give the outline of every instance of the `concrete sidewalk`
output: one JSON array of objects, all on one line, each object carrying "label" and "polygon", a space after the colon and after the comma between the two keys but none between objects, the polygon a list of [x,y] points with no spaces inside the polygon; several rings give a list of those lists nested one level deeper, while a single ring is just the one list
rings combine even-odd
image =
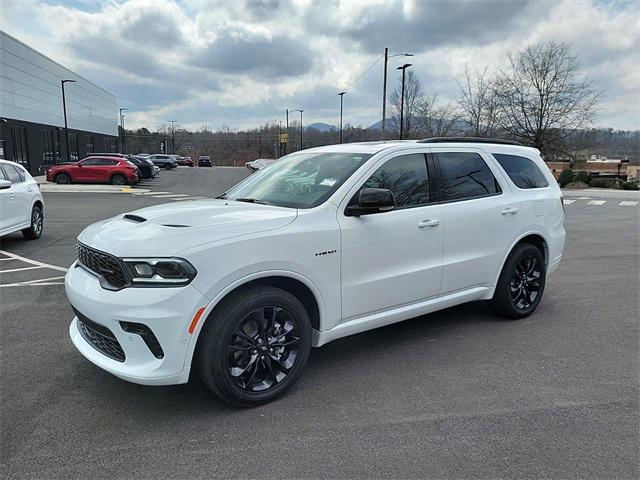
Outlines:
[{"label": "concrete sidewalk", "polygon": [[126,193],[130,194],[137,193],[145,193],[151,190],[140,188],[133,188],[130,186],[120,186],[104,184],[59,184],[47,182],[45,175],[33,177],[38,183],[40,190],[44,193]]}]

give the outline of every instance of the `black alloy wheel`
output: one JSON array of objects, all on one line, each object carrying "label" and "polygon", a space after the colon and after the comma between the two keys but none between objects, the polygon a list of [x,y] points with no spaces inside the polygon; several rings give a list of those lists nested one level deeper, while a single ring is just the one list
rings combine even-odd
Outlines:
[{"label": "black alloy wheel", "polygon": [[285,309],[275,306],[264,306],[253,311],[240,321],[231,335],[226,346],[225,365],[226,370],[232,381],[241,389],[252,392],[264,391],[283,381],[293,368],[299,355],[301,343],[295,318]]},{"label": "black alloy wheel", "polygon": [[64,173],[58,173],[55,178],[55,182],[58,184],[70,184],[71,182],[71,178],[68,174]]},{"label": "black alloy wheel", "polygon": [[231,294],[220,303],[208,317],[199,336],[194,361],[204,384],[220,398],[233,405],[246,407],[259,405],[273,400],[287,391],[297,380],[301,374],[310,353],[312,329],[308,312],[299,300],[289,292],[271,286],[255,285],[250,288],[242,289]]},{"label": "black alloy wheel", "polygon": [[515,319],[526,317],[535,311],[542,298],[546,281],[546,266],[543,252],[535,246],[526,242],[516,246],[507,259],[504,265],[495,289],[494,296],[490,302],[491,306],[497,314],[506,318]]}]

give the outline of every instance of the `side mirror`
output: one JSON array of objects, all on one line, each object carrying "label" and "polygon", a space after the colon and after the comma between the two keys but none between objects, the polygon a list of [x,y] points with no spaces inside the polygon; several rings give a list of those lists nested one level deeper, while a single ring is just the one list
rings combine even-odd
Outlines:
[{"label": "side mirror", "polygon": [[351,216],[357,216],[366,215],[391,211],[395,208],[395,201],[392,191],[388,189],[370,188],[365,188],[359,191],[357,204],[349,205],[346,210],[346,215]]},{"label": "side mirror", "polygon": [[11,181],[2,179],[1,181],[0,179],[0,190],[8,189],[12,186],[12,182]]}]

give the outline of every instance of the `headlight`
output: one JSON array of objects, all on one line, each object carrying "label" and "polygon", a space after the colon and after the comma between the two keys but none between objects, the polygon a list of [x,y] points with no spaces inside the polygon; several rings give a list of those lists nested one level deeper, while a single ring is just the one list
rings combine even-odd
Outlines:
[{"label": "headlight", "polygon": [[138,285],[143,286],[183,286],[189,284],[197,274],[196,270],[187,260],[179,258],[126,258],[122,259],[127,269],[127,272],[134,286]]}]

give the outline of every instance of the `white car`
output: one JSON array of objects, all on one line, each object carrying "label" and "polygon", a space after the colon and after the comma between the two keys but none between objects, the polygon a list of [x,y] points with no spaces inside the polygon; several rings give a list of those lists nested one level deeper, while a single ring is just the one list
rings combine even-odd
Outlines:
[{"label": "white car", "polygon": [[312,346],[318,347],[336,339],[470,301],[487,300],[499,315],[515,319],[530,315],[541,302],[547,276],[559,266],[565,241],[564,214],[560,188],[536,149],[498,141],[429,139],[421,142],[381,142],[332,145],[293,153],[242,181],[218,199],[160,205],[117,216],[87,227],[78,237],[78,258],[66,275],[66,293],[76,313],[70,325],[70,336],[77,349],[91,362],[125,380],[148,385],[185,384],[191,372],[197,372],[209,388],[226,401],[241,406],[261,404],[282,394],[299,378]]},{"label": "white car", "polygon": [[44,224],[44,200],[37,183],[33,178],[20,164],[0,159],[0,236],[20,231],[26,239],[32,240],[40,237],[42,233]]}]

